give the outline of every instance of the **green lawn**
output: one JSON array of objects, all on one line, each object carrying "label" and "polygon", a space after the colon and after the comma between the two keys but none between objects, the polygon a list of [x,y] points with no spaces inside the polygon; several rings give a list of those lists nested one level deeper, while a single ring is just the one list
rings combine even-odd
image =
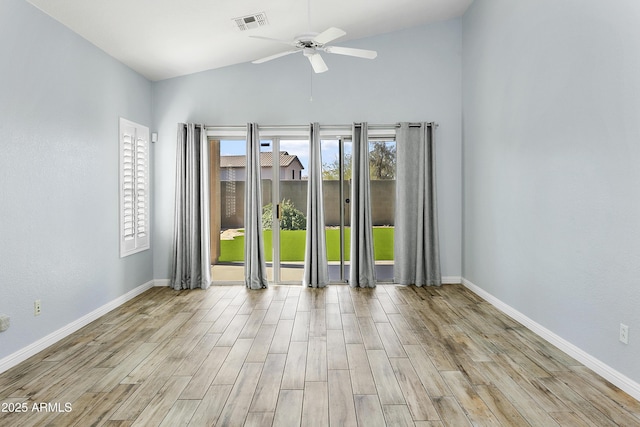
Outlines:
[{"label": "green lawn", "polygon": [[[306,230],[283,230],[281,233],[281,261],[304,261],[304,254]],[[374,254],[375,260],[393,260],[393,245],[394,227],[381,227],[373,229],[374,247]],[[244,260],[244,236],[238,236],[231,240],[221,240],[221,255],[219,259],[220,262],[236,262]],[[327,251],[328,261],[339,261],[339,229],[326,229]],[[271,252],[268,248],[272,246],[272,230],[264,230],[265,246],[265,255],[268,261],[272,261]],[[349,228],[345,228],[345,234],[346,246],[348,249],[350,242],[350,237]],[[347,249],[346,260],[349,260],[349,254]]]}]

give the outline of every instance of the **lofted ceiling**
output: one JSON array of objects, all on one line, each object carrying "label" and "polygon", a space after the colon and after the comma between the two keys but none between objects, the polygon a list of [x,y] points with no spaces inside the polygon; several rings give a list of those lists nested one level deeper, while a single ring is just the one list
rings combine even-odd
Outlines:
[{"label": "lofted ceiling", "polygon": [[[462,15],[474,0],[158,0],[26,0],[112,56],[148,78],[155,81],[249,61],[286,50],[288,46],[248,37],[254,35],[289,40],[302,33],[321,32],[330,27],[337,27],[346,31],[347,35],[336,42],[346,41],[399,30],[431,22],[448,20]],[[261,12],[266,14],[268,25],[240,32],[232,19]]]}]

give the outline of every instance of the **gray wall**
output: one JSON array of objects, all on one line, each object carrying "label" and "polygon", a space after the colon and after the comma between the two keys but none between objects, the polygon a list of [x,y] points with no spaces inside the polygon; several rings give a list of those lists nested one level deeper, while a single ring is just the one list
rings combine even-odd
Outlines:
[{"label": "gray wall", "polygon": [[[11,316],[11,327],[0,335],[0,359],[13,353],[78,319],[140,285],[152,279],[152,254],[150,250],[123,259],[119,259],[118,192],[118,117],[122,116],[145,125],[151,125],[151,83],[22,0],[1,0],[0,5],[0,222],[0,313]],[[41,299],[42,314],[34,318],[33,305],[35,299]]]},{"label": "gray wall", "polygon": [[[640,24],[640,1],[475,0],[463,19],[463,117],[464,231],[463,276],[538,323],[637,382],[640,378],[640,223]],[[630,342],[628,346],[617,341],[620,321],[630,326]]]},{"label": "gray wall", "polygon": [[378,50],[378,58],[372,61],[335,55],[324,55],[330,71],[313,76],[313,101],[310,101],[310,71],[308,61],[299,55],[293,55],[259,65],[248,63],[153,83],[154,117],[160,140],[155,144],[156,180],[154,243],[154,277],[165,280],[169,275],[173,220],[176,123],[185,121],[209,124],[242,124],[250,121],[265,124],[305,124],[312,121],[328,124],[346,124],[356,121],[367,121],[371,123],[392,123],[398,121],[437,121],[440,125],[437,132],[438,189],[442,250],[442,271],[444,276],[461,276],[461,21],[457,19],[375,37],[349,42],[344,45]]}]

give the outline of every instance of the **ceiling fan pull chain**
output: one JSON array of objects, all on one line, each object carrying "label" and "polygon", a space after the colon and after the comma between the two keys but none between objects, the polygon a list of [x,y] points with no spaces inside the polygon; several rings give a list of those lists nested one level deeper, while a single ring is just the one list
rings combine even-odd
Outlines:
[{"label": "ceiling fan pull chain", "polygon": [[310,102],[313,102],[313,77],[314,73],[312,68],[310,71]]}]

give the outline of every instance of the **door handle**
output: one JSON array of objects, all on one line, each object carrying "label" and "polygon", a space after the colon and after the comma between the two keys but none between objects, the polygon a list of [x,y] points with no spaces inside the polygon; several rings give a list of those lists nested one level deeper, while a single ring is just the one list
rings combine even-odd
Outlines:
[{"label": "door handle", "polygon": [[280,212],[280,205],[279,202],[276,206],[276,217],[279,221],[281,219]]}]

